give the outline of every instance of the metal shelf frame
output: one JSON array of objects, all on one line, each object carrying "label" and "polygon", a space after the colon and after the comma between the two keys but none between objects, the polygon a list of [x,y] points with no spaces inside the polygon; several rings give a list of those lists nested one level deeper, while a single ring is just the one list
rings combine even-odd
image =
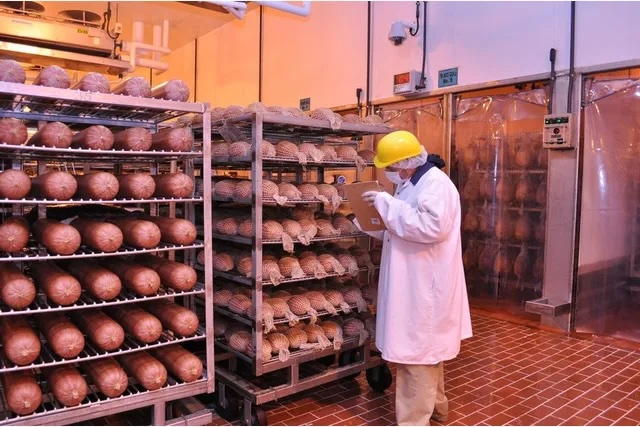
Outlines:
[{"label": "metal shelf frame", "polygon": [[[88,341],[82,354],[75,359],[63,360],[54,355],[44,343],[39,359],[31,365],[22,367],[0,362],[0,373],[30,369],[37,373],[43,393],[43,404],[30,416],[16,416],[7,409],[4,391],[0,388],[0,425],[58,425],[71,424],[144,407],[153,407],[153,425],[166,425],[167,406],[171,401],[214,391],[213,291],[211,221],[204,221],[204,238],[189,245],[175,245],[163,243],[156,248],[138,249],[125,246],[115,253],[96,252],[83,247],[75,254],[66,256],[50,254],[42,247],[32,243],[22,254],[0,254],[0,262],[53,261],[68,259],[124,256],[158,252],[168,253],[171,260],[176,251],[184,252],[184,263],[194,265],[196,250],[204,250],[204,268],[200,268],[199,282],[192,290],[182,292],[163,287],[154,295],[144,297],[123,289],[118,297],[110,301],[97,301],[84,291],[79,301],[69,307],[50,304],[44,295],[39,294],[31,306],[23,310],[12,310],[0,304],[0,316],[26,315],[91,309],[177,297],[185,302],[187,307],[193,306],[197,296],[205,301],[204,318],[196,334],[189,337],[179,337],[166,330],[158,341],[144,345],[127,336],[122,347],[112,352],[99,351]],[[103,94],[4,82],[0,82],[0,118],[11,117],[23,120],[31,127],[39,127],[43,122],[58,121],[68,124],[74,131],[100,124],[116,130],[132,127],[144,127],[155,133],[161,128],[175,125],[182,116],[191,115],[201,117],[200,138],[194,150],[187,152],[66,149],[0,144],[0,158],[14,167],[32,166],[34,160],[38,174],[46,171],[47,163],[80,163],[86,173],[94,166],[101,168],[120,168],[135,164],[147,164],[153,174],[161,169],[175,173],[179,165],[185,173],[194,177],[194,162],[202,162],[202,176],[211,177],[210,111],[208,103],[186,103],[109,94]],[[42,368],[88,361],[167,345],[206,341],[203,359],[204,372],[201,379],[191,383],[182,383],[170,377],[163,388],[148,392],[131,377],[128,390],[119,398],[106,398],[88,381],[90,392],[83,403],[73,408],[62,407],[53,397],[40,372]],[[0,200],[5,213],[21,214],[24,207],[33,205],[41,217],[45,215],[47,207],[54,205],[89,205],[93,204],[126,205],[149,205],[150,215],[158,215],[160,206],[168,206],[169,217],[176,216],[177,204],[181,209],[181,216],[195,223],[195,204],[202,204],[205,217],[211,217],[211,179],[202,182],[203,195],[178,199],[166,198],[98,200],[73,200],[65,201],[36,199]],[[177,425],[181,421],[169,420],[169,424]]]}]

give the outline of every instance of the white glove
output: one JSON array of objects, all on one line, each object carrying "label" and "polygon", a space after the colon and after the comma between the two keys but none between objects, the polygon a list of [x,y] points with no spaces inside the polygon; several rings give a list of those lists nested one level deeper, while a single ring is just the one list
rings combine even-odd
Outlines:
[{"label": "white glove", "polygon": [[378,191],[367,191],[362,194],[362,199],[370,206],[374,206],[374,202],[377,196],[380,192]]}]

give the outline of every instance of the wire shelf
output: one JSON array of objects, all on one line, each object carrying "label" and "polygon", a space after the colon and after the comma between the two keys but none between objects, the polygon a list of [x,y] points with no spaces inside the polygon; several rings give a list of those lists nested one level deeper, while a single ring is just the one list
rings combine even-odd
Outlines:
[{"label": "wire shelf", "polygon": [[34,245],[21,252],[13,254],[1,253],[0,262],[38,261],[54,261],[66,259],[87,258],[108,257],[130,255],[135,255],[158,252],[162,252],[178,250],[201,249],[205,247],[203,241],[189,245],[177,245],[164,243],[157,247],[149,249],[141,249],[124,246],[116,252],[101,252],[95,251],[83,246],[76,253],[69,255],[50,254],[44,247],[38,245]]},{"label": "wire shelf", "polygon": [[0,303],[0,316],[13,315],[27,315],[54,312],[62,312],[78,310],[90,308],[97,309],[111,306],[134,303],[138,303],[168,298],[181,297],[191,295],[203,295],[205,291],[205,285],[198,282],[194,288],[188,291],[179,291],[165,287],[161,287],[155,295],[145,296],[136,294],[123,287],[121,292],[115,299],[108,301],[97,300],[86,292],[82,292],[80,299],[74,305],[62,306],[49,302],[44,294],[38,294],[34,302],[27,308],[20,310],[14,310]]},{"label": "wire shelf", "polygon": [[[214,270],[214,277],[219,277],[239,283],[251,286],[254,280],[253,278],[249,278],[242,276],[238,273],[233,273],[217,271]],[[262,281],[262,286],[279,286],[283,284],[319,280],[314,276],[307,276],[300,278],[284,278],[280,284],[276,285],[270,281]],[[338,277],[343,276],[349,274],[346,272],[338,274],[339,273],[327,273],[326,277]],[[369,270],[366,268],[361,268],[357,271],[362,272],[366,272]]]},{"label": "wire shelf", "polygon": [[27,198],[18,200],[4,199],[0,199],[0,204],[13,204],[36,205],[79,205],[102,204],[135,204],[158,203],[174,203],[203,202],[203,197],[181,198],[170,198],[158,197],[160,198],[138,199],[111,199],[105,200],[99,199],[95,200],[91,199],[86,200],[82,199],[60,200],[54,199],[45,199]]},{"label": "wire shelf", "polygon": [[21,366],[17,366],[3,358],[0,358],[0,373],[12,372],[17,371],[40,368],[46,368],[78,362],[82,362],[116,356],[176,344],[205,339],[205,327],[201,325],[193,336],[187,337],[176,336],[172,332],[165,330],[162,334],[158,341],[148,344],[140,343],[127,334],[123,343],[117,350],[111,351],[105,351],[100,349],[95,346],[87,339],[83,350],[76,358],[70,359],[63,359],[56,355],[48,346],[45,342],[42,343],[40,355],[32,364]]},{"label": "wire shelf", "polygon": [[[255,323],[254,319],[247,316],[240,315],[229,310],[221,306],[214,306],[215,311],[220,314],[224,315],[251,327],[253,327]],[[323,317],[329,316],[330,315],[335,315],[324,310],[319,310],[317,316],[318,318]],[[274,325],[286,324],[289,322],[285,317],[281,319],[274,319]],[[300,322],[301,321],[309,320],[312,317],[309,315],[304,315],[300,316],[297,316]],[[357,312],[357,305],[350,305],[351,312]],[[338,314],[347,314],[341,308],[336,308]]]},{"label": "wire shelf", "polygon": [[[309,161],[303,165],[296,158],[274,157],[263,157],[263,166],[268,167],[311,167],[315,168],[320,167],[336,169],[348,168],[352,169],[356,167],[356,163],[353,161],[341,160],[334,160],[322,162],[317,162]],[[247,167],[251,165],[252,160],[251,156],[242,156],[238,157],[217,157],[212,159],[212,165],[218,168],[224,166],[231,168],[239,166]],[[373,166],[373,162],[366,162],[365,166]]]},{"label": "wire shelf", "polygon": [[[369,236],[365,233],[351,233],[349,234],[342,234],[337,236],[327,237],[316,237],[310,240],[311,243],[331,241],[336,241],[349,239],[363,238]],[[214,233],[213,236],[215,239],[249,245],[253,243],[253,239],[251,237],[235,236],[231,236]],[[282,240],[274,240],[262,239],[262,245],[271,245],[282,244]],[[293,243],[296,244],[302,243],[297,239],[293,239]]]}]

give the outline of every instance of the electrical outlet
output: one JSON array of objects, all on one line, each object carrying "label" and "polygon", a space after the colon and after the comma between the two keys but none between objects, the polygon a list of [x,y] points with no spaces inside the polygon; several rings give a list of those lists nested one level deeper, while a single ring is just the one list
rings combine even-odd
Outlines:
[{"label": "electrical outlet", "polygon": [[123,30],[123,25],[120,23],[116,23],[114,27],[114,33],[117,34],[121,34]]}]

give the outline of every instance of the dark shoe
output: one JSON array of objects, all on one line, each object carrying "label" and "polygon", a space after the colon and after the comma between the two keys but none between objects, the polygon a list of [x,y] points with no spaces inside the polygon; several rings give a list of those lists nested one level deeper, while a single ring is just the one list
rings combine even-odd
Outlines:
[{"label": "dark shoe", "polygon": [[446,423],[448,418],[447,414],[439,414],[433,413],[430,419],[435,421],[439,423]]}]

